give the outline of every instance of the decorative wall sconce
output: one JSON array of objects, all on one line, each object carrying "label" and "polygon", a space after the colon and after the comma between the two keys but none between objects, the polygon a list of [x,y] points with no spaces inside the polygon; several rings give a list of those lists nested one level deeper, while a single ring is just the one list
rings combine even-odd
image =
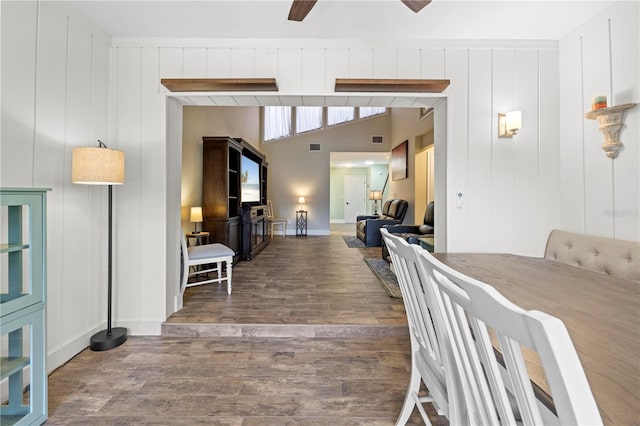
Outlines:
[{"label": "decorative wall sconce", "polygon": [[617,157],[619,152],[623,145],[619,140],[619,134],[624,122],[624,112],[628,109],[635,107],[636,103],[630,103],[621,105],[596,109],[584,114],[585,118],[590,119],[597,119],[599,124],[599,129],[603,134],[605,138],[601,148],[606,152],[607,157],[613,159]]},{"label": "decorative wall sconce", "polygon": [[370,190],[369,195],[369,200],[373,200],[374,202],[374,214],[377,215],[378,213],[378,208],[377,204],[378,200],[382,200],[382,191],[378,190]]},{"label": "decorative wall sconce", "polygon": [[507,113],[498,113],[498,138],[512,138],[521,128],[521,111],[512,111]]},{"label": "decorative wall sconce", "polygon": [[203,222],[203,220],[202,207],[191,207],[190,214],[190,222],[194,223],[194,229],[193,233],[196,234],[198,233],[197,228],[197,223],[199,223]]}]

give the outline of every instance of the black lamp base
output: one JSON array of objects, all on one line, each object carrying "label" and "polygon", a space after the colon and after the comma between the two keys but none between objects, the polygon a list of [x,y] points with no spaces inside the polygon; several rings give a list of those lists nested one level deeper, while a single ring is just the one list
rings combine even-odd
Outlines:
[{"label": "black lamp base", "polygon": [[90,349],[94,351],[104,351],[112,349],[122,344],[127,340],[127,329],[122,327],[115,327],[111,329],[111,334],[109,335],[107,334],[107,330],[103,330],[93,335],[90,340]]}]

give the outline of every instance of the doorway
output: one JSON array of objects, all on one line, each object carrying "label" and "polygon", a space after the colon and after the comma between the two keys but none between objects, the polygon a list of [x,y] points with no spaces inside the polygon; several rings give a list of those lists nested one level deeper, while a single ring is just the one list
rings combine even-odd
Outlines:
[{"label": "doorway", "polygon": [[[182,296],[176,283],[179,283],[179,246],[177,242],[181,231],[180,227],[181,189],[181,182],[175,176],[181,176],[182,118],[182,106],[197,104],[192,98],[203,94],[184,96],[183,94],[167,95],[167,130],[166,134],[167,156],[167,176],[174,177],[167,181],[166,219],[167,233],[166,267],[167,277],[166,301],[167,315],[175,312],[182,303]],[[447,141],[450,124],[447,119],[449,112],[449,106],[446,94],[427,94],[419,97],[411,96],[407,101],[409,105],[432,105],[434,109],[434,144],[437,148],[435,152],[435,203],[441,207],[436,209],[436,232],[439,236],[435,249],[442,252],[447,250],[446,220],[447,216],[446,189]],[[237,106],[239,98],[247,98],[254,95],[240,92],[220,99],[218,106]],[[349,94],[327,96],[324,102],[334,104],[343,97],[347,98]],[[274,95],[273,100],[267,95],[264,100],[265,105],[279,105],[283,103]],[[342,215],[333,215],[332,209],[329,218],[330,223],[343,219]],[[374,98],[380,97],[381,102],[388,98],[388,94],[374,96]],[[403,98],[402,93],[392,99],[396,100]],[[390,193],[385,196],[399,196],[395,193]],[[333,207],[332,198],[328,204]],[[329,198],[334,197],[330,191]]]}]

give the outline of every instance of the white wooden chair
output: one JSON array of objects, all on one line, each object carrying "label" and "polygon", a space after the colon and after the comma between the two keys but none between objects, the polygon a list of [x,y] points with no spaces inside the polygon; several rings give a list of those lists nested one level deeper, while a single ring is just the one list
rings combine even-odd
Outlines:
[{"label": "white wooden chair", "polygon": [[[431,423],[422,404],[431,403],[440,415],[445,415],[451,421],[456,419],[450,417],[450,413],[446,381],[453,380],[451,371],[446,371],[443,362],[440,344],[440,337],[430,313],[430,300],[425,296],[417,267],[418,256],[415,250],[402,238],[389,232],[385,228],[381,228],[381,233],[389,252],[394,271],[397,277],[403,298],[410,332],[411,348],[411,374],[409,384],[401,412],[396,421],[396,425],[405,425],[416,406],[427,426]],[[419,396],[421,381],[425,384],[429,392],[429,396]]]},{"label": "white wooden chair", "polygon": [[[455,387],[454,402],[450,391],[450,404],[458,405],[464,414],[463,424],[492,425],[522,424],[527,425],[556,424],[569,425],[600,425],[602,421],[580,361],[564,324],[558,319],[539,311],[526,311],[506,299],[493,287],[464,275],[446,266],[426,251],[416,247],[420,261],[420,273],[424,275],[424,282],[436,293],[433,315],[435,321],[443,323],[450,339],[444,339],[445,351],[451,351],[456,368],[456,385],[450,384],[449,389]],[[553,403],[543,404],[537,396],[526,363],[531,361],[531,351],[537,353],[540,370],[536,370],[535,377],[539,382],[541,374],[545,376]],[[492,342],[491,333],[496,336]]]},{"label": "white wooden chair", "polygon": [[[218,243],[199,245],[191,247],[187,247],[185,235],[182,235],[181,240],[182,262],[181,292],[190,287],[209,283],[226,281],[227,285],[227,293],[231,296],[232,288],[232,269],[234,253],[233,250],[223,244]],[[208,274],[211,272],[217,272],[217,278],[200,280],[189,283],[188,278],[204,274]],[[208,269],[205,265],[211,265]],[[200,269],[201,265],[204,269]]]},{"label": "white wooden chair", "polygon": [[283,237],[286,237],[286,233],[287,219],[283,218],[274,218],[273,213],[273,208],[271,200],[267,200],[267,218],[269,225],[270,238],[273,238],[274,232],[274,226],[278,226],[282,232]]}]

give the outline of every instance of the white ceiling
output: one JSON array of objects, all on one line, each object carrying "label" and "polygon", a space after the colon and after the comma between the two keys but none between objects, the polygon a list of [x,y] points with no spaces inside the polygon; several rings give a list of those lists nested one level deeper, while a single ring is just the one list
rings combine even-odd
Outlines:
[{"label": "white ceiling", "polygon": [[503,0],[499,1],[471,0],[435,0],[416,15],[398,0],[320,0],[302,23],[286,20],[292,0],[240,0],[162,1],[148,0],[138,1],[116,0],[104,1],[68,0],[68,4],[112,36],[119,37],[278,38],[298,38],[413,39],[500,39],[557,40],[614,2],[590,0],[548,1]]}]

